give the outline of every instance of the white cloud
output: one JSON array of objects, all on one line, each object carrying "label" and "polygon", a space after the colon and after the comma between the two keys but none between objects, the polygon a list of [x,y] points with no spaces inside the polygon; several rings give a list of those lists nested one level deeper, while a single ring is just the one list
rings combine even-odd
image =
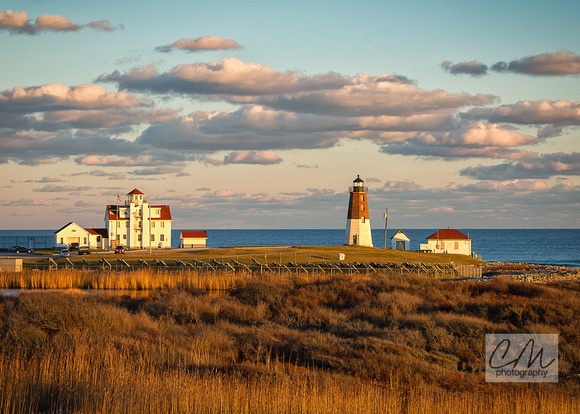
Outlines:
[{"label": "white cloud", "polygon": [[164,46],[157,47],[156,50],[162,52],[169,52],[176,49],[188,51],[221,50],[236,49],[242,48],[237,42],[232,39],[224,39],[218,36],[210,35],[196,38],[181,38],[172,44]]},{"label": "white cloud", "polygon": [[580,56],[574,54],[573,52],[564,50],[556,53],[547,53],[525,57],[520,59],[513,60],[508,63],[504,62],[498,62],[492,65],[492,70],[498,72],[507,72],[531,75],[540,76],[555,76],[580,75]]},{"label": "white cloud", "polygon": [[34,23],[31,23],[26,12],[15,12],[10,10],[0,11],[0,30],[7,30],[14,34],[24,34],[33,35],[45,32],[75,32],[87,28],[103,31],[111,32],[119,29],[123,29],[124,25],[119,25],[115,27],[111,24],[109,20],[103,20],[91,22],[87,24],[78,24],[63,16],[57,15],[51,15],[45,14],[37,17]]},{"label": "white cloud", "polygon": [[224,164],[251,164],[268,165],[277,164],[283,161],[274,151],[236,151],[229,154],[224,157]]}]

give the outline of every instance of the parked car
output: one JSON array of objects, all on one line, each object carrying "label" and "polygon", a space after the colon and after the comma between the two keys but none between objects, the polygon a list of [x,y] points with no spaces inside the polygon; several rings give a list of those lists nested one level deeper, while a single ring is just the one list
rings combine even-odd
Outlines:
[{"label": "parked car", "polygon": [[63,249],[62,251],[61,249],[60,256],[64,257],[66,256],[70,256],[70,251],[67,249]]},{"label": "parked car", "polygon": [[125,253],[125,251],[126,251],[124,246],[116,246],[115,249],[114,253],[117,254]]},{"label": "parked car", "polygon": [[91,251],[89,247],[87,246],[81,246],[83,247],[79,247],[78,251],[78,255],[83,255],[87,254],[90,255],[91,253]]},{"label": "parked car", "polygon": [[13,245],[7,249],[9,250],[9,251],[14,253],[19,247],[22,247],[19,245]]},{"label": "parked car", "polygon": [[22,246],[18,247],[17,247],[14,252],[17,253],[28,253],[32,252],[32,249],[27,248]]}]

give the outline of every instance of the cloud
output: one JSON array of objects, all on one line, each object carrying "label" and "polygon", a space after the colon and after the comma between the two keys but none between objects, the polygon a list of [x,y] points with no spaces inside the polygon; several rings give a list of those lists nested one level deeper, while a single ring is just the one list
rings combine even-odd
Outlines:
[{"label": "cloud", "polygon": [[563,176],[580,175],[580,153],[576,152],[570,153],[561,153],[546,154],[540,155],[533,159],[490,166],[485,166],[469,167],[460,171],[460,175],[466,176],[480,180],[492,180],[499,181],[513,179],[543,179],[555,176]]},{"label": "cloud", "polygon": [[40,16],[36,19],[35,26],[39,31],[45,30],[50,31],[77,31],[81,30],[82,26],[74,23],[69,19],[62,16],[56,15],[49,15],[45,14]]},{"label": "cloud", "polygon": [[396,191],[400,191],[417,190],[423,187],[412,181],[408,180],[402,181],[394,181],[390,180],[386,181],[382,188],[383,191],[389,192]]},{"label": "cloud", "polygon": [[184,166],[178,166],[164,165],[162,166],[131,171],[130,174],[134,175],[145,176],[157,175],[170,174],[176,174],[181,172]]},{"label": "cloud", "polygon": [[99,77],[98,81],[118,83],[120,90],[160,93],[176,93],[195,97],[206,95],[232,103],[245,105],[252,104],[295,113],[338,116],[407,116],[425,113],[436,115],[450,112],[460,107],[486,105],[497,101],[497,97],[490,95],[450,94],[440,90],[427,91],[419,89],[404,77],[389,75],[371,75],[362,73],[352,77],[331,73],[303,77],[292,71],[280,72],[259,63],[247,63],[235,58],[226,58],[221,61],[188,65],[180,65],[165,73],[159,73],[154,66],[132,70],[125,74],[117,72]]},{"label": "cloud", "polygon": [[456,188],[457,191],[482,194],[483,193],[506,193],[513,192],[511,193],[532,192],[540,192],[550,189],[545,180],[523,179],[513,179],[511,180],[485,181]]},{"label": "cloud", "polygon": [[519,124],[541,124],[564,125],[580,125],[580,102],[561,100],[556,101],[544,100],[537,101],[521,101],[511,105],[504,105],[494,108],[474,108],[460,115],[464,119],[484,119],[490,122],[497,123],[505,122]]},{"label": "cloud", "polygon": [[0,152],[7,155],[8,159],[14,160],[26,165],[39,165],[49,163],[54,163],[56,159],[64,159],[81,154],[91,154],[125,156],[138,156],[151,148],[123,139],[117,139],[99,135],[95,136],[73,136],[67,133],[62,134],[29,132],[5,135],[0,128]]},{"label": "cloud", "polygon": [[224,164],[247,164],[270,165],[277,164],[283,161],[274,151],[266,151],[236,151],[229,154],[224,157]]},{"label": "cloud", "polygon": [[25,87],[18,86],[11,89],[6,89],[0,93],[0,108],[9,106],[18,108],[19,107],[27,108],[34,107],[58,108],[62,109],[65,107],[71,108],[95,109],[110,108],[133,107],[148,104],[148,102],[139,101],[134,95],[123,92],[107,92],[103,87],[93,84],[83,84],[76,86],[68,86],[58,83],[49,83],[41,86]]},{"label": "cloud", "polygon": [[71,185],[67,186],[49,185],[46,186],[41,188],[38,188],[34,189],[31,191],[40,192],[69,192],[87,191],[92,189],[92,187],[90,186],[75,186]]},{"label": "cloud", "polygon": [[54,162],[53,158],[66,158],[71,155],[87,154],[100,155],[116,154],[138,156],[148,148],[135,142],[111,137],[120,134],[129,132],[142,124],[149,125],[173,120],[179,111],[171,109],[157,109],[148,101],[140,99],[131,94],[123,92],[108,92],[99,85],[87,84],[75,86],[66,86],[59,83],[50,83],[45,85],[29,87],[15,87],[0,92],[0,163],[12,159],[28,165],[39,165],[44,162]]},{"label": "cloud", "polygon": [[172,161],[170,162],[164,159],[156,157],[152,155],[142,155],[134,158],[132,157],[128,157],[120,158],[116,156],[105,156],[87,155],[75,159],[76,164],[95,166],[115,167],[138,166],[163,166],[170,163],[174,166],[178,166],[182,167],[186,164],[180,161]]},{"label": "cloud", "polygon": [[125,29],[124,25],[120,24],[116,26],[113,26],[109,20],[103,19],[101,20],[88,23],[87,26],[88,27],[95,30],[102,31],[110,32],[114,31],[118,29]]},{"label": "cloud", "polygon": [[476,157],[487,158],[519,158],[529,153],[510,149],[512,148],[541,142],[538,138],[516,132],[502,125],[496,124],[486,124],[482,122],[460,124],[457,129],[451,131],[427,133],[419,133],[403,142],[397,143],[391,143],[381,147],[379,151],[388,154],[411,155],[429,157],[458,158]]},{"label": "cloud", "polygon": [[59,178],[51,177],[44,177],[40,180],[27,180],[24,182],[41,183],[47,183],[61,182],[65,181]]},{"label": "cloud", "polygon": [[492,65],[491,70],[503,73],[507,72],[537,76],[557,76],[580,75],[580,56],[573,53],[574,52],[564,50],[556,53],[547,53],[525,57],[520,59],[513,60],[508,63],[500,61]]},{"label": "cloud", "polygon": [[231,39],[224,39],[220,37],[212,35],[196,38],[181,38],[172,44],[164,46],[159,46],[154,50],[167,53],[177,49],[192,52],[196,51],[219,50],[240,49],[241,47],[237,42]]},{"label": "cloud", "polygon": [[9,202],[5,202],[0,205],[7,206],[31,206],[35,207],[42,206],[55,206],[59,205],[52,200],[38,199],[21,199],[15,200]]},{"label": "cloud", "polygon": [[[304,130],[304,126],[292,119],[293,115],[288,113],[265,110],[260,107],[245,107],[237,111],[195,112],[163,125],[153,125],[146,129],[136,141],[141,144],[173,150],[188,151],[204,151],[211,152],[223,150],[257,151],[296,148],[322,148],[334,146],[345,134],[333,132]],[[287,123],[292,123],[297,128],[285,127]]]},{"label": "cloud", "polygon": [[134,69],[125,74],[116,71],[110,74],[100,76],[96,82],[113,82],[118,83],[120,90],[126,90],[159,93],[174,93],[196,95],[202,94],[211,95],[258,95],[306,90],[337,88],[347,83],[349,78],[333,73],[310,76],[300,76],[294,71],[279,72],[268,66],[257,63],[247,63],[232,57],[228,57],[221,60],[208,63],[182,64],[177,66],[167,73],[158,73],[156,68],[153,64],[142,69]]},{"label": "cloud", "polygon": [[473,61],[454,64],[449,61],[445,61],[441,63],[441,67],[446,71],[454,75],[463,74],[467,74],[473,76],[482,76],[487,74],[488,67],[484,64],[475,60]]},{"label": "cloud", "polygon": [[110,21],[106,20],[95,21],[84,25],[75,23],[63,16],[57,15],[51,15],[45,14],[38,17],[33,23],[29,20],[27,12],[14,12],[10,10],[0,11],[0,30],[6,30],[13,34],[24,34],[33,35],[45,32],[76,32],[86,28],[102,31],[110,32],[119,29],[124,29],[123,25],[119,25],[115,27],[111,25]]}]

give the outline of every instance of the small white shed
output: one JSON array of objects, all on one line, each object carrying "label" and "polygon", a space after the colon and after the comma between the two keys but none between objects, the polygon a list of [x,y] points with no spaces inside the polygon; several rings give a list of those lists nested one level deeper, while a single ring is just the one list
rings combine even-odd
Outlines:
[{"label": "small white shed", "polygon": [[410,245],[410,238],[404,231],[400,229],[392,236],[391,241],[391,248],[394,250],[400,250],[409,251],[411,250]]}]

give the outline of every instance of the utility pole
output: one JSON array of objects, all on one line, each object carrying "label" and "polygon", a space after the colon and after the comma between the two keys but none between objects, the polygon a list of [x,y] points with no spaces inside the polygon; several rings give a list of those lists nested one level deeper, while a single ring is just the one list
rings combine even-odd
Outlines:
[{"label": "utility pole", "polygon": [[384,248],[386,251],[387,247],[387,231],[388,213],[388,208],[386,208],[386,212],[384,213],[385,225],[384,243]]},{"label": "utility pole", "polygon": [[149,252],[151,255],[152,251],[151,234],[152,234],[151,227],[151,215],[152,211],[151,207],[151,203],[149,201],[148,206],[148,217],[149,225],[148,223],[149,235]]}]

